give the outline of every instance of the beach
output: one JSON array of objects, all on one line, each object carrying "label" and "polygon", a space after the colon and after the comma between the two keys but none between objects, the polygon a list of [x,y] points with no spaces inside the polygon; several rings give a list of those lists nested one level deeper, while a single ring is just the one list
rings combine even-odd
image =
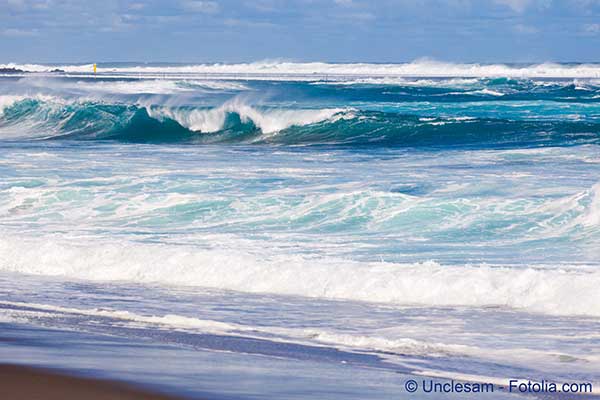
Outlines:
[{"label": "beach", "polygon": [[118,382],[114,382],[78,377],[50,370],[21,366],[0,364],[0,377],[1,393],[4,398],[16,400],[33,400],[37,399],[52,400],[73,400],[77,399],[104,400],[118,399],[129,400],[176,400],[176,397],[155,394]]}]

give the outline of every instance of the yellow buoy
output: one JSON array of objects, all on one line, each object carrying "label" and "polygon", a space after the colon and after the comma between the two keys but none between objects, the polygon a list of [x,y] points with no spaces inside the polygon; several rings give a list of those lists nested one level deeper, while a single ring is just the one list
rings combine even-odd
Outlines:
[{"label": "yellow buoy", "polygon": [[97,71],[97,66],[94,62],[93,67],[93,71],[95,75]]}]

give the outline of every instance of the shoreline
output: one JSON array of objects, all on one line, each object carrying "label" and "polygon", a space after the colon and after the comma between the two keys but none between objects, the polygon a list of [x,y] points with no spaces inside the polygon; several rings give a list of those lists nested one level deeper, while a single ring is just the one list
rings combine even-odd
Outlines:
[{"label": "shoreline", "polygon": [[84,377],[53,369],[13,364],[0,364],[0,385],[2,397],[13,400],[34,400],[38,399],[51,400],[78,400],[82,399],[91,400],[184,400],[184,397],[155,392],[131,383],[107,379]]}]

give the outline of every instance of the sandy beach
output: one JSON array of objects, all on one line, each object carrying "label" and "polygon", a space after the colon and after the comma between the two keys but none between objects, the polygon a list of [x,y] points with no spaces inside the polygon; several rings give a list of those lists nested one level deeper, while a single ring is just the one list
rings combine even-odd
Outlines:
[{"label": "sandy beach", "polygon": [[0,368],[0,397],[13,400],[35,400],[39,399],[50,400],[68,400],[72,399],[103,400],[170,400],[183,399],[180,397],[174,397],[162,394],[157,394],[120,382],[72,376],[54,371],[45,369],[22,366],[3,364]]}]

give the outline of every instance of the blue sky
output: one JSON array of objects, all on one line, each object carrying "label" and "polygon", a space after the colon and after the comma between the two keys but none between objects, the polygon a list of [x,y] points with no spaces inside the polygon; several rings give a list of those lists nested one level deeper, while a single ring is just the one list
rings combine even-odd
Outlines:
[{"label": "blue sky", "polygon": [[170,1],[110,0],[83,1],[77,0],[0,0],[0,62],[170,61],[175,62],[236,62],[275,59],[299,61],[336,61],[402,62],[427,57],[443,61],[516,62],[560,61],[600,61],[600,0],[280,0],[174,0]]}]

